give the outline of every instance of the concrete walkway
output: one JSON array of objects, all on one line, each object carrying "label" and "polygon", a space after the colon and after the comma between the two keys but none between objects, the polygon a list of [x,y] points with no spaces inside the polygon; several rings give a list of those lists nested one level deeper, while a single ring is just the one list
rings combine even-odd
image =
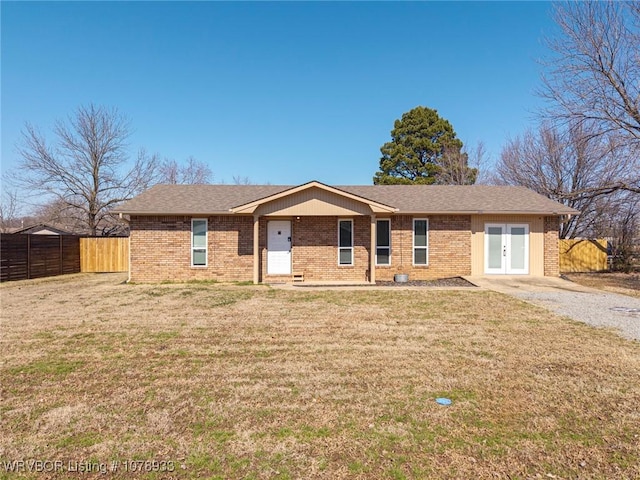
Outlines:
[{"label": "concrete walkway", "polygon": [[640,300],[632,297],[607,292],[579,285],[563,279],[550,277],[502,276],[464,277],[479,287],[510,295],[540,306],[560,315],[598,327],[613,328],[626,338],[640,340]]}]

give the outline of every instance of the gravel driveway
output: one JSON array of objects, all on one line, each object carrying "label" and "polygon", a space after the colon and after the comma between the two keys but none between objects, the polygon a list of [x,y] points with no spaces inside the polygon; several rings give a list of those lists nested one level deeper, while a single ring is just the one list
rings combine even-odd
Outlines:
[{"label": "gravel driveway", "polygon": [[479,286],[511,295],[545,308],[553,312],[594,326],[617,329],[621,335],[629,339],[640,340],[640,300],[629,296],[603,292],[599,290],[581,286],[559,278],[509,277],[502,278],[494,277],[466,277],[473,283]]},{"label": "gravel driveway", "polygon": [[598,327],[611,327],[619,330],[622,335],[631,339],[640,340],[640,300],[618,294],[557,291],[558,292],[521,292],[517,296],[525,300],[546,308],[558,314]]}]

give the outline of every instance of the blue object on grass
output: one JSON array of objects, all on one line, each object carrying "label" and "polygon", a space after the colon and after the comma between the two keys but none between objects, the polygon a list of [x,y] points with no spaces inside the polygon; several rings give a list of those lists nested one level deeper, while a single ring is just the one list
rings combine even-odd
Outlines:
[{"label": "blue object on grass", "polygon": [[440,398],[436,398],[436,402],[441,405],[445,405],[446,406],[451,405],[452,401],[450,399],[441,397]]}]

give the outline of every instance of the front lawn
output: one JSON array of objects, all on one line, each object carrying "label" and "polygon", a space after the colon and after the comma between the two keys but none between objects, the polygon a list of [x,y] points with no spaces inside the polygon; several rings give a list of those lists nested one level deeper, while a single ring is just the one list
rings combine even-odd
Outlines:
[{"label": "front lawn", "polygon": [[[376,479],[431,478],[568,478],[595,479],[640,477],[640,344],[555,315],[504,295],[481,291],[402,290],[331,291],[317,290],[286,291],[260,286],[201,284],[127,285],[120,274],[64,276],[54,280],[3,284],[0,289],[2,303],[0,393],[0,478],[67,478],[77,466],[95,469],[73,478],[367,478]],[[44,473],[30,473],[28,461],[54,461]],[[453,400],[449,407],[435,403],[440,396]],[[20,474],[6,474],[7,464]]]},{"label": "front lawn", "polygon": [[603,272],[598,272],[594,273],[569,273],[562,275],[569,280],[582,285],[607,291],[636,297],[640,299],[640,273]]}]

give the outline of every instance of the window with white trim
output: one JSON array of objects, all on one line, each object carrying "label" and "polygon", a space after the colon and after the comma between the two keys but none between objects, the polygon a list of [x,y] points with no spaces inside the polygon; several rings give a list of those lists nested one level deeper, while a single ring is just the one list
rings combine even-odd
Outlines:
[{"label": "window with white trim", "polygon": [[413,265],[428,265],[428,219],[413,219]]},{"label": "window with white trim", "polygon": [[195,267],[207,267],[208,249],[207,245],[208,219],[192,219],[191,224],[191,265]]},{"label": "window with white trim", "polygon": [[353,265],[353,220],[342,220],[338,220],[338,265]]},{"label": "window with white trim", "polygon": [[390,220],[388,219],[376,220],[376,257],[375,259],[376,265],[391,265],[390,247],[391,249],[390,240]]}]

